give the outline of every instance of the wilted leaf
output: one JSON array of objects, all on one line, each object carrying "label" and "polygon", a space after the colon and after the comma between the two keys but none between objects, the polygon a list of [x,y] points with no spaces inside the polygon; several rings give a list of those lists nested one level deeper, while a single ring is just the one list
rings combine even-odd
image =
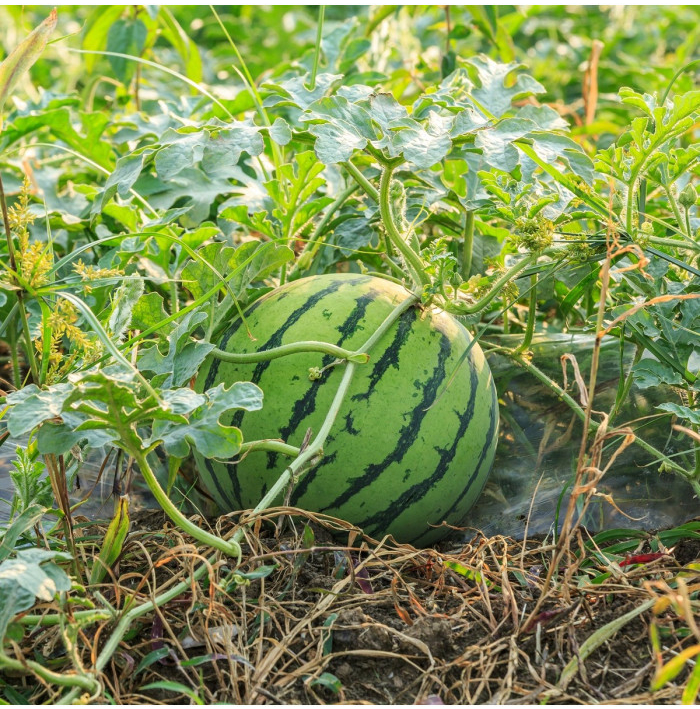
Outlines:
[{"label": "wilted leaf", "polygon": [[119,498],[116,512],[108,527],[100,549],[99,556],[93,560],[90,581],[91,585],[100,583],[104,578],[109,568],[114,565],[122,551],[123,545],[129,530],[130,523],[129,510],[129,495],[124,495]]}]

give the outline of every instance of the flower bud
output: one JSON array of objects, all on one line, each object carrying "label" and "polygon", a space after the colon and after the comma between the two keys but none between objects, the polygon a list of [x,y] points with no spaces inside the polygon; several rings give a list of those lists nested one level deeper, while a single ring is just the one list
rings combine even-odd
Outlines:
[{"label": "flower bud", "polygon": [[689,183],[681,192],[679,196],[679,202],[685,209],[689,209],[694,206],[697,200],[697,195],[695,187]]}]

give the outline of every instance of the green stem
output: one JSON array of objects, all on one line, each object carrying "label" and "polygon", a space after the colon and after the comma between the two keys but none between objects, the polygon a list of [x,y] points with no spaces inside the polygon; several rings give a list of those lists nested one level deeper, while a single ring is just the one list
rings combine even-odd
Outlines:
[{"label": "green stem", "polygon": [[[232,65],[232,67],[246,87],[252,99],[258,113],[264,126],[270,128],[272,124],[262,102],[261,98],[254,81],[245,61],[233,39],[220,18],[214,6],[209,6],[232,49],[241,66],[240,71],[237,66]],[[281,148],[274,140],[270,139],[270,143],[275,171],[279,173],[279,168],[283,161],[283,157]],[[258,163],[261,167],[268,180],[269,178],[263,162],[258,158]]]},{"label": "green stem", "polygon": [[[348,361],[341,381],[330,408],[322,425],[317,435],[307,448],[300,454],[280,476],[264,497],[253,510],[253,515],[271,506],[279,496],[297,476],[303,472],[304,468],[313,463],[315,458],[322,455],[323,446],[337,415],[339,409],[345,396],[356,367],[355,363]],[[419,300],[417,295],[411,294],[391,312],[357,352],[369,352],[405,311],[414,306]],[[242,538],[244,531],[242,526],[236,532],[231,539],[239,543]]]},{"label": "green stem", "polygon": [[652,236],[647,240],[652,244],[694,251],[700,251],[700,243],[686,239],[683,240],[659,237]]},{"label": "green stem", "polygon": [[474,228],[475,216],[474,210],[468,210],[466,214],[466,219],[464,233],[463,255],[462,264],[462,276],[465,281],[470,277],[473,254]]},{"label": "green stem", "polygon": [[662,95],[660,104],[664,105],[669,94],[670,93],[675,82],[682,74],[696,66],[700,66],[700,59],[696,59],[690,61],[680,68],[677,71],[671,79],[665,90],[663,95]]},{"label": "green stem", "polygon": [[[388,274],[376,271],[368,271],[366,275],[384,279],[393,283],[403,286],[404,282],[402,278],[388,275]],[[397,265],[392,262],[394,261],[389,261],[390,264],[395,267],[398,271],[399,276],[403,276],[403,272],[401,272]]]},{"label": "green stem", "polygon": [[634,187],[636,180],[636,176],[627,186],[628,187],[626,207],[626,212],[625,216],[626,220],[625,228],[628,235],[632,238],[634,237],[633,227]]},{"label": "green stem", "polygon": [[154,68],[177,78],[208,98],[222,110],[227,116],[229,120],[233,121],[234,117],[225,105],[211,93],[202,85],[192,80],[180,73],[166,66],[143,58],[128,54],[103,50],[86,50],[69,48],[68,51],[80,54],[116,57],[127,61],[131,61]]},{"label": "green stem", "polygon": [[215,321],[217,307],[218,303],[216,299],[212,299],[209,308],[207,327],[206,331],[205,340],[211,342],[216,322]]},{"label": "green stem", "polygon": [[404,237],[398,230],[391,205],[390,193],[391,179],[397,163],[388,163],[384,167],[380,182],[379,205],[381,217],[387,234],[392,244],[402,256],[406,267],[411,277],[416,285],[426,286],[430,284],[430,279],[425,272],[420,257],[410,246]]},{"label": "green stem", "polygon": [[258,451],[275,452],[292,457],[297,457],[300,453],[300,448],[287,444],[282,441],[273,439],[258,440],[245,442],[241,445],[239,453],[241,456],[253,450]]},{"label": "green stem", "polygon": [[363,347],[359,348],[357,352],[365,352],[369,353],[372,348],[402,314],[419,302],[420,297],[417,293],[412,293],[390,313],[365,343]]},{"label": "green stem", "polygon": [[321,220],[301,252],[292,270],[289,275],[289,279],[293,280],[295,275],[302,269],[306,269],[312,264],[313,260],[322,244],[324,240],[325,234],[327,227],[337,210],[358,190],[358,184],[353,184],[343,190],[329,206]]},{"label": "green stem", "polygon": [[[122,615],[121,619],[105,644],[97,658],[93,672],[98,673],[102,671],[117,650],[122,639],[138,618],[150,612],[191,589],[193,583],[197,581],[208,572],[217,561],[217,555],[212,555],[193,572],[190,576],[167,591],[157,596],[153,599],[133,608]],[[73,704],[75,699],[79,696],[80,689],[73,689],[57,703],[61,705]]]},{"label": "green stem", "polygon": [[17,273],[17,265],[15,257],[14,243],[13,243],[9,220],[7,205],[2,177],[0,174],[0,208],[2,213],[2,217],[7,243],[10,266],[11,270],[15,273]]},{"label": "green stem", "polygon": [[[700,445],[697,441],[693,441],[694,461],[694,466],[693,477],[696,481],[700,479]],[[692,409],[696,404],[696,399],[693,392],[688,392],[688,407]],[[690,427],[697,435],[700,427],[696,424],[691,424]]]},{"label": "green stem", "polygon": [[179,311],[179,299],[177,283],[173,278],[170,282],[170,293],[171,307],[170,309],[172,314],[177,314]]},{"label": "green stem", "polygon": [[317,26],[317,30],[315,46],[314,64],[313,65],[310,80],[310,84],[307,88],[312,91],[316,88],[316,78],[320,60],[322,35],[325,11],[325,5],[319,5],[319,16]]},{"label": "green stem", "polygon": [[639,224],[640,226],[644,223],[645,219],[647,196],[647,181],[645,178],[640,180],[638,194],[638,202]]},{"label": "green stem", "polygon": [[358,168],[352,163],[349,161],[341,164],[353,178],[363,189],[372,200],[378,203],[379,201],[379,191],[375,188]]},{"label": "green stem", "polygon": [[537,294],[538,274],[532,274],[530,277],[531,284],[529,300],[528,317],[524,338],[522,343],[516,348],[515,353],[519,354],[527,351],[531,344],[535,328],[537,303]]},{"label": "green stem", "polygon": [[113,358],[128,370],[131,370],[144,388],[153,398],[156,401],[160,402],[161,400],[159,395],[140,371],[132,363],[128,361],[107,334],[100,322],[87,304],[79,298],[71,293],[57,291],[56,295],[63,298],[73,304],[80,311],[84,318],[99,338],[105,348]]},{"label": "green stem", "polygon": [[502,332],[507,336],[510,332],[510,325],[509,316],[510,304],[505,296],[504,296],[502,300],[503,306],[502,310],[503,320]]},{"label": "green stem", "polygon": [[[135,335],[120,346],[126,355],[140,342],[173,321],[195,310],[215,296],[219,290],[223,288],[227,291],[230,289],[229,282],[231,280],[251,263],[254,257],[257,252],[246,259],[235,269],[222,278],[220,283],[218,283],[201,296],[182,308],[179,314],[171,314],[159,322]],[[109,355],[104,355],[99,359],[90,366],[98,365],[107,360]]]},{"label": "green stem", "polygon": [[8,338],[10,342],[10,353],[12,362],[13,382],[16,389],[22,388],[22,380],[17,345],[17,334],[14,324],[8,329]]},{"label": "green stem", "polygon": [[9,325],[14,323],[18,310],[19,305],[15,302],[9,312],[7,316],[0,324],[0,337],[2,337],[5,331]]},{"label": "green stem", "polygon": [[41,381],[38,367],[34,351],[33,342],[31,335],[28,319],[21,292],[17,291],[17,297],[19,305],[20,318],[25,341],[25,350],[32,377],[37,386],[41,386]]},{"label": "green stem", "polygon": [[[675,217],[679,228],[683,225],[684,222],[677,202],[671,190],[667,184],[663,184],[662,187],[666,195]],[[690,233],[687,235],[690,236]]]},{"label": "green stem", "polygon": [[63,674],[51,671],[35,661],[26,658],[21,661],[10,657],[3,652],[0,652],[0,667],[20,673],[24,673],[28,669],[44,681],[63,687],[73,687],[76,692],[84,691],[90,694],[91,698],[98,695],[101,690],[101,685],[97,679],[84,674],[72,673]]},{"label": "green stem", "polygon": [[[114,613],[104,610],[85,610],[75,612],[71,615],[74,621],[85,625],[103,620],[110,620],[114,618]],[[58,614],[48,614],[46,615],[26,615],[19,618],[14,622],[27,626],[50,626],[59,625],[62,617]]]},{"label": "green stem", "polygon": [[125,452],[132,456],[138,465],[149,488],[157,501],[169,518],[181,529],[198,541],[208,545],[230,556],[235,556],[240,563],[241,555],[240,545],[236,542],[227,541],[202,529],[185,517],[182,513],[174,504],[160,485],[147,460],[146,454],[142,449],[140,440],[132,429],[127,432],[123,432],[121,438]]},{"label": "green stem", "polygon": [[588,193],[582,189],[571,179],[557,169],[554,164],[548,162],[539,157],[539,156],[526,139],[519,139],[513,142],[545,172],[555,179],[560,184],[564,186],[572,192],[588,206],[606,220],[609,218],[608,206],[598,198]]},{"label": "green stem", "polygon": [[537,260],[538,254],[534,253],[530,253],[513,266],[495,282],[491,289],[480,299],[471,305],[451,302],[445,304],[445,309],[458,314],[473,314],[479,312],[491,302],[500,292],[503,286],[516,276],[520,272]]},{"label": "green stem", "polygon": [[378,274],[382,277],[391,280],[400,284],[403,284],[405,280],[405,273],[397,263],[391,257],[389,253],[389,245],[387,242],[386,247],[386,252],[384,255],[383,261],[388,265],[390,269],[395,275],[393,276],[389,276],[385,274]]},{"label": "green stem", "polygon": [[249,353],[239,353],[227,352],[215,347],[211,352],[211,356],[223,361],[236,364],[243,364],[263,362],[294,354],[306,352],[317,352],[331,355],[339,359],[352,361],[359,364],[363,364],[369,362],[369,356],[364,353],[357,353],[332,344],[316,341],[300,341],[265,350]]},{"label": "green stem", "polygon": [[[621,387],[619,387],[613,407],[610,414],[610,420],[613,421],[617,415],[621,407],[628,395],[632,385],[634,377],[634,367],[640,360],[645,348],[642,344],[638,344],[633,359],[632,363]],[[621,347],[625,344],[623,339]]]},{"label": "green stem", "polygon": [[[102,671],[118,648],[123,637],[137,619],[191,589],[193,583],[199,580],[217,562],[217,556],[213,555],[197,568],[187,579],[151,600],[125,612],[98,656],[94,668],[95,673]],[[348,362],[340,384],[319,433],[309,447],[299,455],[278,479],[270,490],[254,509],[253,514],[261,511],[273,503],[279,494],[284,491],[294,475],[298,475],[304,466],[311,462],[315,456],[321,453],[323,444],[334,422],[341,404],[346,394],[356,366],[353,362]],[[418,295],[412,294],[393,310],[358,352],[371,349],[401,315],[419,300]],[[295,454],[297,450],[280,442],[274,441],[254,441],[247,444],[249,450],[255,446],[269,445],[278,447],[279,452]],[[136,446],[139,457],[134,456],[143,471],[147,471],[160,495],[164,494],[137,444]],[[73,689],[57,703],[63,705],[72,704],[79,695],[80,689]],[[228,543],[236,546],[240,551],[240,544],[245,528],[240,526]],[[203,531],[197,528],[198,536]],[[178,518],[176,524],[182,524]],[[245,443],[241,450],[247,448]]]},{"label": "green stem", "polygon": [[247,88],[252,97],[261,118],[266,126],[271,126],[270,122],[266,112],[263,107],[260,97],[256,89],[254,80],[237,46],[223,23],[214,6],[209,6],[225,36],[235,55],[241,65],[241,69],[244,76],[244,81],[247,85]]},{"label": "green stem", "polygon": [[[385,6],[375,6],[375,11],[373,16],[369,20],[365,28],[364,36],[369,38],[376,28],[388,17],[392,14],[397,11],[398,7],[395,5],[387,5]],[[371,5],[370,9],[372,9]]]},{"label": "green stem", "polygon": [[[38,366],[36,360],[26,310],[24,304],[24,294],[22,290],[15,291],[25,342],[25,348],[27,359],[34,382],[39,386],[41,385]],[[13,273],[17,274],[17,265],[10,226],[6,198],[2,178],[0,175],[0,208],[7,242],[10,267]]]},{"label": "green stem", "polygon": [[[334,422],[339,409],[346,394],[355,371],[356,366],[353,362],[348,362],[338,389],[322,426],[317,435],[307,448],[287,467],[267,493],[254,508],[251,516],[270,507],[275,501],[288,487],[291,482],[295,482],[306,467],[314,465],[316,457],[321,457],[323,453],[323,445]],[[240,543],[244,533],[244,527],[240,526],[231,539],[232,542]]]}]

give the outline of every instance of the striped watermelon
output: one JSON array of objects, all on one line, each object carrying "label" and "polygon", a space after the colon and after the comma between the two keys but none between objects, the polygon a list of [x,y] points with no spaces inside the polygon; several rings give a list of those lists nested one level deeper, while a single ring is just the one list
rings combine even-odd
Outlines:
[{"label": "striped watermelon", "polygon": [[[358,525],[375,538],[390,532],[399,541],[425,546],[447,535],[449,527],[434,528],[430,525],[469,523],[467,514],[481,492],[493,461],[498,429],[498,405],[492,377],[479,346],[473,345],[449,387],[444,388],[472,340],[467,331],[451,315],[418,306],[408,309],[371,350],[369,363],[359,365],[324,448],[324,459],[302,476],[291,492],[291,505],[339,517]],[[230,326],[219,345],[222,350],[241,353],[268,349],[301,340],[321,340],[353,350],[361,347],[397,304],[409,295],[405,288],[383,279],[355,274],[336,274],[300,279],[272,291],[249,306],[244,316],[256,340],[252,342],[239,318]],[[257,383],[264,392],[264,407],[256,412],[239,411],[221,423],[241,427],[245,440],[276,438],[300,447],[309,427],[314,434],[320,429],[342,375],[343,365],[327,368],[318,380],[309,380],[309,369],[326,367],[335,358],[319,353],[300,353],[253,365],[236,365],[212,358],[205,363],[195,384],[198,392],[223,383],[246,380]],[[214,461],[196,457],[203,481],[224,511],[253,508],[290,462],[281,454],[251,451],[242,461]]]}]

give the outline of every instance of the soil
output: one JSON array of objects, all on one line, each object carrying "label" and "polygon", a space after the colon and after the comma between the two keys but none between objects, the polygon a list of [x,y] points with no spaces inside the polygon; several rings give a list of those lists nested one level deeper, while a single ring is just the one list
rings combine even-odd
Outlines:
[{"label": "soil", "polygon": [[[475,536],[470,542],[423,550],[364,538],[348,525],[319,516],[293,517],[272,509],[265,515],[273,524],[257,524],[247,536],[242,565],[235,571],[224,558],[212,566],[203,581],[133,626],[101,676],[107,698],[116,703],[190,703],[190,698],[176,689],[143,688],[154,682],[172,681],[190,688],[204,703],[270,704],[379,703],[385,704],[576,703],[678,703],[690,667],[652,694],[649,689],[657,667],[649,629],[653,625],[661,639],[663,662],[697,641],[678,596],[680,574],[688,608],[696,607],[700,534],[689,530],[665,555],[644,563],[604,564],[590,553],[585,532],[579,532],[545,593],[546,568],[554,547],[548,539],[533,539],[524,544],[507,538]],[[131,534],[112,581],[103,585],[100,592],[117,607],[132,593],[141,603],[187,575],[202,559],[196,548],[157,511],[135,514]],[[26,635],[22,648],[28,658],[43,653],[61,659],[58,629],[49,628]],[[115,626],[105,622],[84,628],[77,641],[86,668]],[[104,535],[104,526],[82,527],[87,552]],[[225,534],[234,527],[237,519],[226,517],[209,523]],[[659,547],[652,533],[633,552],[641,555]],[[47,701],[53,697],[36,684],[31,701]],[[28,677],[5,680],[27,692]],[[653,600],[656,604],[621,622],[621,618]],[[567,677],[564,668],[579,658],[578,667]]]}]

